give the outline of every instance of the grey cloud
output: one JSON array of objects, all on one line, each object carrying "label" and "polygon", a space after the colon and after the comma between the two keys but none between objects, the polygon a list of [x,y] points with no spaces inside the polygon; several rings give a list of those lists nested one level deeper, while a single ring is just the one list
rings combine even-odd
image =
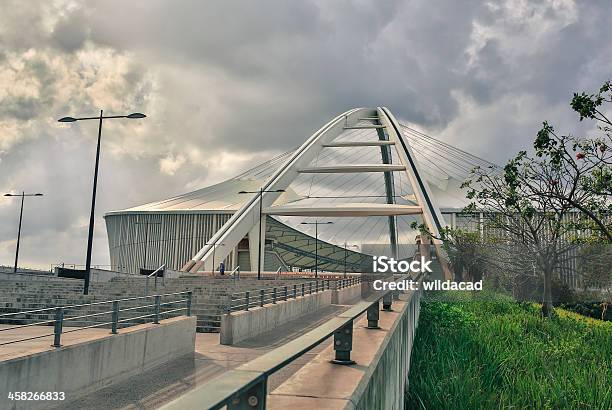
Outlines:
[{"label": "grey cloud", "polygon": [[[529,144],[544,118],[564,128],[577,122],[567,106],[572,91],[595,88],[612,73],[609,25],[610,2],[525,2],[523,12],[511,2],[361,1],[222,1],[143,1],[21,2],[4,3],[0,23],[0,74],[10,58],[35,52],[20,72],[40,84],[34,96],[12,90],[0,100],[0,120],[8,121],[0,136],[11,135],[8,151],[0,154],[0,189],[42,189],[49,193],[29,215],[25,243],[40,250],[23,255],[32,264],[82,260],[86,230],[78,223],[87,220],[95,134],[95,123],[57,129],[53,119],[65,115],[93,115],[103,108],[105,112],[142,111],[149,115],[145,121],[105,123],[94,262],[105,262],[107,252],[101,216],[104,212],[170,196],[229,175],[232,157],[245,167],[298,145],[332,116],[355,106],[387,105],[401,119],[487,159],[502,162],[509,154]],[[10,261],[14,234],[15,205],[0,201],[0,263]],[[159,169],[163,158],[182,158],[171,177]]]}]

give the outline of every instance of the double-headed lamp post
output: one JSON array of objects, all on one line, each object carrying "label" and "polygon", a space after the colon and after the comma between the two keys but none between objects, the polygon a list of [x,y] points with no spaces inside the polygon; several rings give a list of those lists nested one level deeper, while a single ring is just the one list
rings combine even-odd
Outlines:
[{"label": "double-headed lamp post", "polygon": [[102,124],[104,119],[116,119],[120,118],[135,119],[141,119],[146,117],[146,115],[139,113],[134,113],[127,115],[103,116],[103,109],[98,117],[84,117],[80,118],[68,117],[64,117],[58,120],[60,122],[73,122],[87,120],[98,120],[99,124],[96,155],[94,174],[90,219],[89,223],[88,240],[86,262],[84,284],[84,294],[88,294],[89,289],[91,262],[94,227],[94,217],[98,174],[101,138]]},{"label": "double-headed lamp post", "polygon": [[257,191],[239,191],[238,194],[259,194],[259,235],[258,258],[258,274],[257,276],[258,280],[261,279],[261,268],[262,242],[264,242],[265,247],[265,237],[263,238],[264,240],[262,241],[262,209],[263,193],[278,193],[285,192],[285,189],[270,190],[266,190],[262,188]]},{"label": "double-headed lamp post", "polygon": [[315,278],[319,277],[318,276],[318,227],[319,225],[330,224],[334,224],[332,223],[334,222],[330,221],[321,222],[317,220],[314,221],[316,222],[302,222],[299,224],[304,225],[314,225],[315,227]]},{"label": "double-headed lamp post", "polygon": [[30,193],[26,194],[23,190],[21,194],[15,194],[7,193],[3,195],[6,197],[21,197],[21,204],[18,231],[15,259],[14,268],[13,272],[17,274],[18,264],[18,260],[20,244],[20,238],[22,223],[23,214],[24,200],[25,197],[38,196],[43,196],[43,193]]},{"label": "double-headed lamp post", "polygon": [[348,249],[349,247],[354,248],[360,248],[356,245],[352,245],[345,242],[344,245],[344,251],[345,249],[344,256],[344,277],[348,276],[347,275],[347,263]]}]

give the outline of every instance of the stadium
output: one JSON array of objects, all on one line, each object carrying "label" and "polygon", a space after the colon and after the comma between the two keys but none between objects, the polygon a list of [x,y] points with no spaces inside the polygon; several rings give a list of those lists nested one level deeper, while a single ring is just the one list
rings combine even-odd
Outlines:
[{"label": "stadium", "polygon": [[[385,108],[352,110],[337,117],[308,139],[304,145],[281,155],[223,182],[178,196],[105,214],[112,270],[135,273],[141,268],[154,269],[164,264],[169,269],[184,269],[187,263],[203,251],[208,259],[194,270],[192,265],[185,270],[193,271],[211,270],[223,260],[227,270],[240,266],[241,271],[255,271],[258,266],[257,252],[260,198],[263,200],[262,235],[266,242],[260,267],[264,271],[288,270],[363,271],[373,255],[385,254],[405,258],[413,254],[417,232],[410,227],[413,221],[427,222],[423,215],[438,216],[433,228],[474,224],[474,219],[457,214],[467,204],[460,186],[474,167],[495,167],[492,163],[397,122]],[[250,206],[253,214],[247,231],[230,240],[215,236],[236,214]],[[281,184],[282,192],[271,192],[269,183],[286,171],[292,172],[290,180]],[[416,186],[415,180],[424,182],[424,187]],[[311,149],[307,159],[302,151]],[[296,167],[296,157],[301,161]]]}]

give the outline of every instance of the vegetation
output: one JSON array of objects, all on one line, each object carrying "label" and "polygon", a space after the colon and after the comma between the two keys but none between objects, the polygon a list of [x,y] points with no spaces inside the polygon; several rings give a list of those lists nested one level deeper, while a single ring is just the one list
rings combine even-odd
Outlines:
[{"label": "vegetation", "polygon": [[412,354],[409,389],[406,399],[407,408],[414,409],[538,408],[547,409],[612,409],[612,323],[589,318],[561,309],[550,319],[543,318],[537,305],[530,303],[519,303],[508,297],[487,293],[448,292],[427,294],[421,306],[421,315]]}]

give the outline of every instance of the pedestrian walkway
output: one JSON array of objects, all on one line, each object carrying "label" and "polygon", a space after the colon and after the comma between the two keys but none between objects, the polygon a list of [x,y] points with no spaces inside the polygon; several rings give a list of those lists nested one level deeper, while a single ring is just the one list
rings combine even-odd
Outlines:
[{"label": "pedestrian walkway", "polygon": [[[108,410],[119,409],[147,409],[156,408],[194,388],[205,383],[227,371],[256,358],[300,336],[348,308],[347,306],[332,305],[268,332],[233,346],[224,346],[219,343],[219,333],[200,333],[196,335],[196,351],[194,355],[186,357],[148,371],[126,382],[122,382],[73,401],[68,400],[55,408],[65,410],[79,410],[104,408]],[[270,391],[277,387],[331,343],[331,339],[301,357],[272,376],[268,387]]]}]

